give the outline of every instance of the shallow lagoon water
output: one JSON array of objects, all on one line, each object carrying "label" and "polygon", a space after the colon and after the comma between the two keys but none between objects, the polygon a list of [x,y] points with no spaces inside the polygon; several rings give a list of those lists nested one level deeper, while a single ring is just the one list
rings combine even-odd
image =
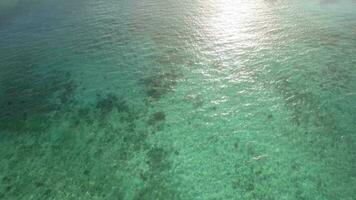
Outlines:
[{"label": "shallow lagoon water", "polygon": [[242,0],[206,1],[100,0],[55,1],[51,0],[5,1],[0,6],[0,199],[134,199],[138,200],[179,199],[287,199],[353,200],[356,195],[356,3],[351,0],[320,1],[312,0],[292,1]]}]

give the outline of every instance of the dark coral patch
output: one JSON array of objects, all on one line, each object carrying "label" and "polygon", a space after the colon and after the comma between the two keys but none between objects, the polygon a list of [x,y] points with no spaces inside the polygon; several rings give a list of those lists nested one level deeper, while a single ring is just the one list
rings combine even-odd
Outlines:
[{"label": "dark coral patch", "polygon": [[157,100],[167,93],[171,91],[176,84],[177,83],[178,75],[174,72],[166,72],[162,73],[158,73],[154,75],[150,76],[148,76],[142,79],[142,83],[144,84],[144,88],[147,95],[149,97]]},{"label": "dark coral patch", "polygon": [[114,109],[115,103],[118,99],[116,96],[109,94],[108,96],[102,99],[98,100],[96,104],[96,108],[99,109],[102,114],[106,114],[110,112]]},{"label": "dark coral patch", "polygon": [[170,199],[174,200],[175,199],[179,199],[177,195],[177,191],[176,191],[174,186],[167,180],[170,177],[166,175],[168,171],[171,167],[171,162],[169,158],[170,153],[166,150],[160,147],[154,147],[147,152],[148,159],[147,163],[149,166],[149,170],[145,173],[140,175],[142,179],[146,182],[145,187],[138,191],[134,199],[141,200],[147,200],[154,199],[161,200]]},{"label": "dark coral patch", "polygon": [[[42,122],[45,117],[51,112],[69,108],[74,101],[73,97],[76,89],[76,85],[72,79],[70,73],[61,71],[50,71],[45,75],[33,72],[31,68],[26,68],[24,69],[20,67],[25,72],[12,73],[8,74],[10,80],[4,81],[0,88],[3,95],[0,99],[0,108],[2,112],[0,114],[0,127],[5,130],[9,130],[19,132],[26,129],[27,130],[33,127],[33,122],[28,122],[28,118],[36,118],[38,122]],[[31,127],[27,127],[27,124],[31,124]],[[38,131],[43,129],[42,127]]]},{"label": "dark coral patch", "polygon": [[151,148],[147,154],[149,159],[148,163],[152,172],[159,172],[164,170],[168,170],[171,166],[171,164],[168,159],[168,152],[162,148]]},{"label": "dark coral patch", "polygon": [[154,125],[164,122],[166,117],[164,112],[157,112],[153,114],[148,121],[149,126],[150,125]]},{"label": "dark coral patch", "polygon": [[125,112],[129,112],[129,108],[126,102],[126,101],[121,98],[119,98],[116,96],[112,94],[108,94],[105,98],[99,99],[96,104],[96,109],[97,109],[102,113],[100,114],[105,115],[111,112],[115,109],[120,113]]},{"label": "dark coral patch", "polygon": [[168,185],[166,180],[158,179],[153,179],[149,181],[149,184],[138,192],[135,197],[134,200],[154,200],[152,199],[159,200],[168,200],[166,199],[172,200],[179,199],[178,196],[177,191],[175,191],[173,186],[169,185]]}]

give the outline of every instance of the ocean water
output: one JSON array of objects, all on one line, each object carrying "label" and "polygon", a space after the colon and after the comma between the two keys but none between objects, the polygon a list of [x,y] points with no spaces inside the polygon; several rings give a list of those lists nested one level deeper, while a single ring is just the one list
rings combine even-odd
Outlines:
[{"label": "ocean water", "polygon": [[356,200],[356,0],[182,0],[0,0],[0,199],[19,200],[43,199],[64,200],[98,200],[102,199],[145,200]]}]

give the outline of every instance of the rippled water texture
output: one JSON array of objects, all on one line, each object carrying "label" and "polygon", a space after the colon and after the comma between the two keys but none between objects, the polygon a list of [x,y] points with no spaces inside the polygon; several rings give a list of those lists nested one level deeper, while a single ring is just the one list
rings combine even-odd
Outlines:
[{"label": "rippled water texture", "polygon": [[60,199],[86,200],[95,199],[153,200],[220,200],[224,199],[253,200],[355,200],[356,193],[356,0],[197,0],[193,1],[183,0],[0,0],[0,199],[18,200]]}]

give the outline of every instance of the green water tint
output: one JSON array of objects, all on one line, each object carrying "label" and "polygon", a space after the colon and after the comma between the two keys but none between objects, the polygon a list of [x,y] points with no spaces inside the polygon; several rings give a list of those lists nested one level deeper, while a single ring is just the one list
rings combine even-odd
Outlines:
[{"label": "green water tint", "polygon": [[356,57],[355,22],[356,4],[351,1],[286,1],[194,1],[75,1],[56,2],[48,0],[39,0],[17,9],[22,1],[0,4],[7,14],[0,24],[0,133],[0,199],[228,199],[354,199],[356,195],[356,114]]}]

